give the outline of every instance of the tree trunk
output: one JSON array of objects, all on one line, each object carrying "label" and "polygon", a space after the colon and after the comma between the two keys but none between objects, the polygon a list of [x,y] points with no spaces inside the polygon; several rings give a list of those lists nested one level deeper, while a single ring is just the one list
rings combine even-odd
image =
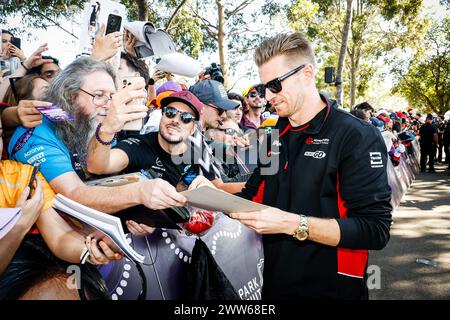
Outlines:
[{"label": "tree trunk", "polygon": [[340,51],[337,70],[336,77],[336,98],[339,105],[343,107],[343,88],[342,77],[345,59],[347,49],[348,41],[352,19],[352,8],[353,0],[346,0],[347,4],[345,22],[342,34],[342,38]]},{"label": "tree trunk", "polygon": [[359,64],[361,57],[361,50],[359,46],[361,44],[357,42],[355,44],[354,52],[351,63],[351,72],[350,79],[351,77],[350,98],[350,105],[351,109],[355,105],[357,90],[356,91],[357,83],[357,77],[359,70]]},{"label": "tree trunk", "polygon": [[147,21],[148,17],[148,13],[146,0],[135,0],[138,7],[138,17],[139,21]]},{"label": "tree trunk", "polygon": [[224,10],[224,6],[221,0],[215,0],[218,8],[218,42],[219,58],[223,73],[224,77],[224,85],[227,89],[228,83],[228,68],[226,60],[226,46],[225,42],[226,38],[225,25]]}]

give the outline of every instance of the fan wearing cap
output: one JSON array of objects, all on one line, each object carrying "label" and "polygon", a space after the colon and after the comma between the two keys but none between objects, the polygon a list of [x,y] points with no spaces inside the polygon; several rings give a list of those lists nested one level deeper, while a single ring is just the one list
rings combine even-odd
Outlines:
[{"label": "fan wearing cap", "polygon": [[197,82],[197,83],[189,88],[189,91],[193,93],[203,103],[203,111],[200,116],[200,123],[202,131],[213,128],[218,128],[227,117],[224,111],[232,110],[239,106],[239,102],[228,99],[227,93],[224,87],[220,82],[213,80],[205,80]]},{"label": "fan wearing cap", "polygon": [[[124,171],[131,172],[151,169],[151,173],[175,186],[179,182],[182,175],[190,169],[192,162],[175,163],[173,160],[177,157],[183,155],[188,149],[187,139],[197,130],[196,123],[199,119],[203,106],[196,96],[188,91],[182,91],[173,93],[161,101],[162,109],[162,116],[158,132],[151,132],[147,134],[132,137],[121,141],[113,148],[105,147],[97,148],[95,153],[91,151],[88,155],[87,165],[90,172],[98,174],[112,174]],[[211,169],[211,176],[205,175],[210,181],[216,177]],[[189,157],[180,157],[184,160]]]},{"label": "fan wearing cap", "polygon": [[254,85],[243,90],[243,94],[245,102],[246,107],[246,111],[241,120],[241,125],[246,132],[249,129],[258,129],[264,120],[262,116],[263,109],[265,104],[265,99],[260,97],[260,95],[255,88]]}]

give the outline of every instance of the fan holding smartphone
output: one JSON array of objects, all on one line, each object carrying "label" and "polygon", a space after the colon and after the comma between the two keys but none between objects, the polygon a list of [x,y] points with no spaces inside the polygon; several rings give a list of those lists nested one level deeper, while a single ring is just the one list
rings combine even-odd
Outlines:
[{"label": "fan holding smartphone", "polygon": [[26,60],[26,56],[25,55],[21,49],[21,39],[16,37],[11,37],[11,43],[9,51],[11,56],[13,56],[17,57],[22,61]]},{"label": "fan holding smartphone", "polygon": [[32,196],[34,192],[35,188],[36,177],[40,167],[40,161],[36,161],[33,166],[33,170],[31,175],[30,178],[28,185],[30,191],[27,199],[30,199]]},{"label": "fan holding smartphone", "polygon": [[[122,130],[127,131],[139,131],[143,128],[144,124],[144,118],[140,118],[142,119],[138,119],[131,121],[127,122],[124,126]],[[145,80],[141,77],[124,77],[122,80],[122,87],[124,88],[131,85],[135,83],[143,82]],[[132,100],[126,104],[130,106],[132,105],[145,106],[146,99],[144,98],[136,98]]]},{"label": "fan holding smartphone", "polygon": [[24,61],[26,58],[23,52],[20,48],[20,38],[15,38],[11,32],[7,30],[2,30],[1,35],[2,42],[1,45],[1,69],[3,76],[7,76],[15,72],[20,66],[21,61]]}]

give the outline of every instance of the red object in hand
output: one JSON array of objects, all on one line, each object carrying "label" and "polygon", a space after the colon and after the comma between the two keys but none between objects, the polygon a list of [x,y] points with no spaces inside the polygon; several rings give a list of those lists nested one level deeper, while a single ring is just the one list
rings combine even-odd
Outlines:
[{"label": "red object in hand", "polygon": [[210,229],[213,226],[214,222],[214,212],[208,211],[197,211],[192,214],[192,215],[189,221],[183,224],[183,228],[187,231],[193,234],[199,235]]}]

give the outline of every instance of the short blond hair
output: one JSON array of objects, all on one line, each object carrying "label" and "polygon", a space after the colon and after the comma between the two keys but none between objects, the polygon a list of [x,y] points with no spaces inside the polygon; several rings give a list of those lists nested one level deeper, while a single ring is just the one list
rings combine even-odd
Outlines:
[{"label": "short blond hair", "polygon": [[309,63],[313,64],[315,67],[315,58],[312,46],[309,40],[301,33],[297,32],[293,33],[283,33],[270,38],[265,39],[255,50],[254,58],[255,62],[258,67],[269,61],[272,57],[285,55],[289,57],[296,57],[300,56],[307,59]]}]

